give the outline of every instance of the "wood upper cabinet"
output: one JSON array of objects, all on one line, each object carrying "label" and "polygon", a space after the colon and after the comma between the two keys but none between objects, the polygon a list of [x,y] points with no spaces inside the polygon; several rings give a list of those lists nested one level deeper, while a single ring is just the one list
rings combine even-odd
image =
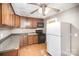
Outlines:
[{"label": "wood upper cabinet", "polygon": [[15,16],[15,27],[19,28],[20,26],[20,16],[16,15]]},{"label": "wood upper cabinet", "polygon": [[0,4],[0,26],[2,23],[2,4]]},{"label": "wood upper cabinet", "polygon": [[37,27],[37,20],[36,19],[32,19],[32,27],[35,28]]},{"label": "wood upper cabinet", "polygon": [[35,19],[28,19],[28,21],[30,24],[29,28],[36,28],[37,26],[37,20]]},{"label": "wood upper cabinet", "polygon": [[39,23],[41,25],[45,22],[43,20],[39,19],[31,19],[32,28],[37,28]]},{"label": "wood upper cabinet", "polygon": [[13,26],[13,24],[14,24],[12,19],[13,19],[12,15],[13,17],[12,13],[13,14],[11,7],[12,6],[8,3],[2,3],[2,24],[8,25],[9,26]]},{"label": "wood upper cabinet", "polygon": [[0,25],[6,25],[10,27],[20,27],[20,16],[15,15],[10,4],[8,3],[0,3]]}]

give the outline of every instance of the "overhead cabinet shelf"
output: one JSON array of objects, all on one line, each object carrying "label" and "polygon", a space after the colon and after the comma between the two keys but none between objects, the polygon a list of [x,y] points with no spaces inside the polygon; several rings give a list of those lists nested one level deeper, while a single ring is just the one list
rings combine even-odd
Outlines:
[{"label": "overhead cabinet shelf", "polygon": [[20,20],[19,16],[16,16],[13,11],[11,5],[8,3],[0,3],[0,26],[5,26],[5,25],[9,27],[20,27]]}]

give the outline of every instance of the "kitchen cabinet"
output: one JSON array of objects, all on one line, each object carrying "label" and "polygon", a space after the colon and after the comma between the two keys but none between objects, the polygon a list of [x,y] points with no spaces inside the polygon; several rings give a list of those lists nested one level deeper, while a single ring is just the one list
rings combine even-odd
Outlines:
[{"label": "kitchen cabinet", "polygon": [[15,23],[15,27],[20,27],[20,16],[18,16],[16,15]]},{"label": "kitchen cabinet", "polygon": [[20,25],[21,23],[20,27],[23,28],[32,28],[32,26],[31,21],[24,17],[20,17],[21,21]]},{"label": "kitchen cabinet", "polygon": [[33,43],[38,43],[38,36],[37,35],[33,35]]},{"label": "kitchen cabinet", "polygon": [[20,38],[20,48],[26,46],[27,44],[27,36],[23,35],[21,35]]},{"label": "kitchen cabinet", "polygon": [[[28,19],[24,17],[21,17],[21,28],[37,28],[38,26],[39,25],[44,25],[44,21],[40,19],[34,19],[28,18]],[[42,28],[43,26],[40,27]]]},{"label": "kitchen cabinet", "polygon": [[18,50],[11,50],[13,51],[8,51],[1,53],[0,54],[2,56],[18,56]]},{"label": "kitchen cabinet", "polygon": [[28,38],[28,44],[33,44],[38,43],[38,39],[37,35],[29,35]]},{"label": "kitchen cabinet", "polygon": [[10,26],[13,26],[14,22],[12,19],[13,19],[12,15],[13,16],[12,14],[14,14],[9,3],[4,3],[0,5],[3,5],[1,6],[2,8],[2,24]]},{"label": "kitchen cabinet", "polygon": [[44,21],[41,19],[31,19],[32,23],[32,27],[35,28],[39,27],[40,28],[44,27]]},{"label": "kitchen cabinet", "polygon": [[33,44],[33,35],[29,35],[28,38],[28,44]]},{"label": "kitchen cabinet", "polygon": [[21,35],[20,38],[20,48],[25,46],[28,45],[38,43],[38,36],[36,35],[30,35],[24,36],[26,35]]},{"label": "kitchen cabinet", "polygon": [[2,5],[0,3],[0,26],[2,23]]},{"label": "kitchen cabinet", "polygon": [[18,28],[20,27],[20,16],[16,15],[15,14],[15,18],[14,16],[15,20],[14,18],[15,24],[14,26]]},{"label": "kitchen cabinet", "polygon": [[0,3],[0,25],[6,25],[10,27],[20,27],[20,16],[14,14],[14,13],[10,4],[8,3]]},{"label": "kitchen cabinet", "polygon": [[37,27],[37,20],[36,19],[32,19],[32,27],[35,28]]}]

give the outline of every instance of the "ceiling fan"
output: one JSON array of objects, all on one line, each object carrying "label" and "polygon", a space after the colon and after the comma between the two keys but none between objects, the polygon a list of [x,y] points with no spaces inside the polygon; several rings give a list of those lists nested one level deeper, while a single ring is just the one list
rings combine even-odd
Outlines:
[{"label": "ceiling fan", "polygon": [[[57,12],[61,11],[60,10],[55,8],[52,8],[48,6],[48,3],[27,3],[30,4],[35,5],[40,7],[42,9],[42,13],[44,17],[46,14],[45,15],[46,8],[52,9],[53,10]],[[30,13],[32,14],[39,10],[40,9],[37,9],[33,11]]]}]

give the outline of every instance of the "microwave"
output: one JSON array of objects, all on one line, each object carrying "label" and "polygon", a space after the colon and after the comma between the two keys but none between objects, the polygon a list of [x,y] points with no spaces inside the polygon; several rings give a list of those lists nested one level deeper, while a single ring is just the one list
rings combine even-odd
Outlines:
[{"label": "microwave", "polygon": [[40,22],[38,22],[37,25],[37,27],[42,28],[44,27],[44,23]]}]

